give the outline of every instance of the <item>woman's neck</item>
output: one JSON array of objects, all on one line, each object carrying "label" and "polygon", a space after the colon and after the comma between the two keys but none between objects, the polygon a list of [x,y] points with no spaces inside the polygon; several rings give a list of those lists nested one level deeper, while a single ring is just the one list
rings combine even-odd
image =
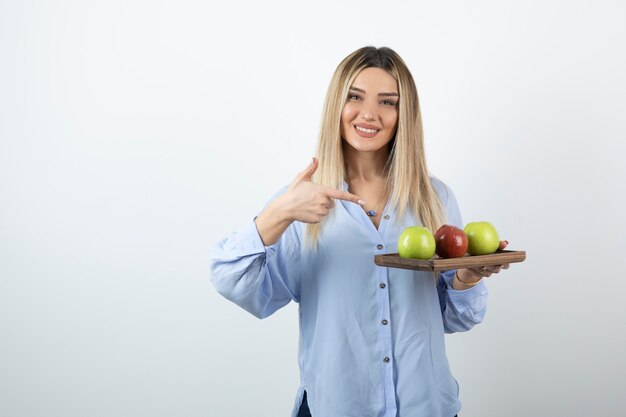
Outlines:
[{"label": "woman's neck", "polygon": [[361,152],[356,150],[350,146],[344,146],[344,152],[346,163],[346,173],[348,182],[365,182],[378,181],[384,178],[384,169],[388,158],[388,154],[386,148],[375,152]]}]

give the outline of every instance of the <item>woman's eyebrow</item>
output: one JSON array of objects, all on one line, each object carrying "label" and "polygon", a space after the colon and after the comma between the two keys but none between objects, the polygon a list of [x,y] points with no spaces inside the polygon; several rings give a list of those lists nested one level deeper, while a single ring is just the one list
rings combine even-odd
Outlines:
[{"label": "woman's eyebrow", "polygon": [[[398,93],[392,92],[381,92],[383,93],[379,93],[378,96],[384,96],[388,97],[393,96],[397,97],[398,95]],[[355,87],[350,87],[350,90],[352,90],[363,93],[366,93],[365,90]]]}]

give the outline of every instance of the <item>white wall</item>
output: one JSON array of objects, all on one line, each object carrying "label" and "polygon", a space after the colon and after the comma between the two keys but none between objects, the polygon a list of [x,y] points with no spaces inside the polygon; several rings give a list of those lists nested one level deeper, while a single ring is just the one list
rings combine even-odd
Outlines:
[{"label": "white wall", "polygon": [[514,249],[527,250],[528,259],[488,282],[491,295],[487,320],[470,332],[446,338],[451,367],[461,386],[462,416],[623,416],[625,317],[621,304],[626,286],[623,258],[626,241],[624,179],[626,92],[626,6],[621,1],[415,2],[409,7],[393,1],[312,2],[113,1],[0,1],[0,416],[286,416],[291,409],[297,387],[297,307],[292,304],[262,322],[217,295],[210,282],[209,255],[212,245],[251,218],[272,194],[307,164],[315,146],[323,97],[333,69],[344,56],[363,45],[391,46],[405,58],[416,79],[422,105],[430,170],[455,189],[465,220],[491,220]]}]

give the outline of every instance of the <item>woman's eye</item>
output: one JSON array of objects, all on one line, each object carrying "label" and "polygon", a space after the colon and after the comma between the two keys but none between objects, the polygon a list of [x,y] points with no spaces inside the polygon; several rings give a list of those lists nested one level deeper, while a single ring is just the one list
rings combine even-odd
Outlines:
[{"label": "woman's eye", "polygon": [[349,99],[360,99],[360,96],[359,96],[355,94],[350,94],[349,97]]},{"label": "woman's eye", "polygon": [[383,100],[382,102],[384,105],[395,106],[396,102],[388,100]]}]

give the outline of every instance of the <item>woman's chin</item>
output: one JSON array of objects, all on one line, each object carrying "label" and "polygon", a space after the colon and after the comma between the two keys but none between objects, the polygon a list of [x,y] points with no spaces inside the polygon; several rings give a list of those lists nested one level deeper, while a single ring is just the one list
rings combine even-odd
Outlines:
[{"label": "woman's chin", "polygon": [[386,149],[386,143],[385,142],[375,138],[368,139],[362,138],[351,138],[347,140],[345,138],[343,142],[355,151],[362,152],[376,152],[382,149]]}]

